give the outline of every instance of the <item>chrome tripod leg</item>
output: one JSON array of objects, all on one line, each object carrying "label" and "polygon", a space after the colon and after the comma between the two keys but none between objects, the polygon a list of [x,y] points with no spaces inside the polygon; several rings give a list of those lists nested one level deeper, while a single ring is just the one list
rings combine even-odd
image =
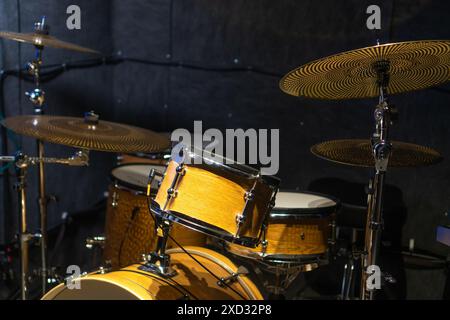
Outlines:
[{"label": "chrome tripod leg", "polygon": [[29,266],[29,243],[30,237],[27,231],[26,201],[26,184],[25,180],[27,168],[23,167],[17,169],[17,178],[16,189],[18,193],[19,209],[19,234],[20,246],[21,258],[20,269],[21,291],[21,300],[27,300],[28,296],[28,288]]},{"label": "chrome tripod leg", "polygon": [[[45,190],[45,181],[44,162],[40,161],[39,164],[39,199],[40,225],[40,231],[41,237],[40,241],[41,255],[41,280],[42,294],[46,294],[47,282],[47,277],[48,273],[47,268],[47,198]],[[38,140],[37,142],[38,154],[39,159],[44,159],[44,145],[42,141]]]},{"label": "chrome tripod leg", "polygon": [[384,179],[385,173],[377,171],[373,180],[369,193],[368,210],[366,230],[365,241],[365,254],[362,260],[361,294],[361,299],[366,300],[374,300],[374,288],[369,288],[370,284],[368,283],[369,277],[368,268],[377,264],[378,251],[379,249],[381,235],[382,217],[382,203]]}]

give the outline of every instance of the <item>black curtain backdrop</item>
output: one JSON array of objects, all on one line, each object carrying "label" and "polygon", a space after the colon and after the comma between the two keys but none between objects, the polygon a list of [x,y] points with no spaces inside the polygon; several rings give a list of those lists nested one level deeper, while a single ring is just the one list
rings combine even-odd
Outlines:
[{"label": "black curtain backdrop", "polygon": [[[340,166],[314,157],[309,151],[310,146],[321,141],[346,138],[368,138],[373,130],[372,114],[376,99],[331,102],[300,99],[282,93],[278,86],[279,76],[308,61],[339,52],[375,44],[378,37],[382,43],[412,40],[450,38],[448,16],[450,1],[424,0],[359,1],[231,0],[4,0],[0,2],[0,30],[31,32],[35,21],[45,14],[53,36],[101,51],[106,55],[174,64],[169,66],[128,61],[114,65],[108,64],[91,68],[71,70],[44,84],[47,100],[46,115],[81,116],[84,111],[95,110],[104,119],[135,125],[161,132],[169,132],[178,128],[193,129],[193,120],[203,120],[203,128],[255,128],[280,129],[280,168],[278,176],[282,179],[282,188],[306,190],[318,180],[328,178],[342,179],[350,183],[366,185],[372,170]],[[392,139],[425,145],[439,150],[445,158],[441,164],[426,168],[390,170],[387,181],[397,191],[390,201],[404,205],[407,213],[398,231],[404,246],[413,238],[417,247],[443,255],[447,254],[448,248],[435,241],[435,231],[450,206],[450,148],[448,123],[450,118],[450,85],[394,96],[390,99],[398,108],[401,118],[392,131]],[[82,210],[102,199],[107,188],[109,172],[114,165],[115,154],[92,152],[89,168],[75,168],[47,166],[47,192],[58,197],[58,201],[49,204],[49,224],[54,227],[60,223],[62,212]],[[5,117],[32,113],[32,107],[23,94],[34,85],[9,75],[4,82]],[[6,70],[21,67],[33,56],[33,47],[0,39],[0,68]],[[0,240],[11,240],[16,228],[15,196],[11,196],[11,210],[0,214]],[[71,62],[91,57],[82,54],[48,48],[44,52],[44,64]],[[32,228],[37,228],[36,168],[29,171],[29,215]],[[378,3],[382,14],[382,30],[377,33],[366,29],[366,7]],[[409,289],[410,297],[440,297],[442,276],[440,272],[427,282],[437,284],[426,292],[418,285]],[[81,30],[67,30],[66,25],[66,9],[71,3],[81,7]],[[36,148],[33,139],[16,137],[17,142],[25,153],[34,154]],[[47,145],[46,155],[69,155],[73,150],[64,146]],[[252,68],[264,70],[265,74],[250,71],[234,72],[203,70],[207,68]],[[364,204],[366,200],[362,192],[353,197],[356,204]],[[14,135],[9,134],[8,151],[15,152]],[[179,63],[196,65],[202,68],[179,67]],[[2,205],[7,200],[1,191]]]}]

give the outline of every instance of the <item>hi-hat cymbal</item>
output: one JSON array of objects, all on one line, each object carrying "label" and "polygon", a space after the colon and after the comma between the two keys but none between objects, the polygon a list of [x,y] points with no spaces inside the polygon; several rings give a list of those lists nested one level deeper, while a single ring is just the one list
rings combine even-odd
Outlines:
[{"label": "hi-hat cymbal", "polygon": [[86,53],[101,54],[98,51],[67,42],[63,41],[51,36],[45,34],[35,33],[18,33],[14,32],[0,31],[0,37],[20,42],[32,44],[36,46],[45,47],[49,47],[61,49],[64,49]]},{"label": "hi-hat cymbal", "polygon": [[[342,140],[335,140],[323,142],[315,145],[311,148],[311,152],[315,155],[326,160],[353,166],[366,167],[374,167],[375,164],[370,141],[362,139],[346,139]],[[440,153],[430,148],[414,144],[402,142],[393,141],[391,154],[389,160],[389,167],[411,167],[431,165],[436,163],[442,160]]]},{"label": "hi-hat cymbal", "polygon": [[375,97],[379,95],[379,87],[377,83],[377,74],[374,68],[374,64],[381,61],[389,62],[389,83],[387,87],[387,94],[393,94],[422,89],[438,85],[450,80],[450,41],[427,40],[429,41],[414,41],[385,44],[348,51],[320,59],[306,64],[286,74],[280,81],[280,89],[291,95],[331,100]]},{"label": "hi-hat cymbal", "polygon": [[155,152],[166,150],[170,145],[169,138],[152,131],[132,126],[99,120],[96,122],[89,122],[82,118],[57,116],[31,115],[23,115],[8,118],[2,121],[2,124],[18,134],[28,136],[52,143],[85,149],[110,152],[121,152],[125,153],[146,152]]}]

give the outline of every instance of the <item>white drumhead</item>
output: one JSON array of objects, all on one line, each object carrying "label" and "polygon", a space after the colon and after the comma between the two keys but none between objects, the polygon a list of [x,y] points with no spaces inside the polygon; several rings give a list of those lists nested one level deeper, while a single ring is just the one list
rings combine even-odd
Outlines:
[{"label": "white drumhead", "polygon": [[[141,164],[124,164],[126,165],[119,166],[113,169],[111,173],[114,178],[122,182],[141,188],[147,188],[148,179],[151,169],[153,169],[161,175],[165,172],[166,166],[161,165]],[[161,181],[162,177],[156,174],[153,181],[152,187],[160,181]]]},{"label": "white drumhead", "polygon": [[337,205],[335,201],[329,198],[322,196],[314,194],[305,193],[297,192],[278,192],[276,196],[275,205],[274,209],[296,209],[319,208],[324,208],[333,207]]}]

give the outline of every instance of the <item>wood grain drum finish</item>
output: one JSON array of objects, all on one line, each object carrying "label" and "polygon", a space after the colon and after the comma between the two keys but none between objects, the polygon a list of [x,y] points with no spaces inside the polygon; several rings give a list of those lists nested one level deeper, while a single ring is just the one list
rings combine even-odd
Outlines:
[{"label": "wood grain drum finish", "polygon": [[[166,278],[138,269],[142,265],[135,264],[117,271],[110,272],[105,274],[93,273],[80,278],[80,289],[69,289],[62,283],[47,293],[42,299],[47,300],[175,300],[179,299],[222,300],[262,300],[263,298],[257,287],[244,275],[238,276],[236,281],[229,284],[236,292],[225,286],[221,287],[217,283],[217,279],[210,274],[195,261],[180,249],[176,248],[168,251],[170,253],[172,266],[178,273],[173,277]],[[217,276],[225,278],[238,271],[238,267],[227,258],[214,251],[198,247],[186,247],[187,251]]]},{"label": "wood grain drum finish", "polygon": [[[112,170],[112,178],[114,182],[109,188],[109,195],[106,214],[105,233],[104,260],[110,263],[114,270],[128,266],[132,264],[141,262],[142,258],[142,254],[151,252],[155,250],[157,238],[154,221],[150,213],[148,206],[148,201],[145,191],[149,173],[151,168],[164,172],[165,168],[164,166],[138,164],[126,164],[118,167]],[[206,236],[201,233],[191,230],[178,224],[174,224],[171,231],[171,235],[182,245],[192,245],[201,246],[206,243]],[[157,176],[152,184],[153,194],[156,194],[159,179]],[[170,239],[168,242],[168,248],[176,246]]]},{"label": "wood grain drum finish", "polygon": [[228,247],[230,251],[238,255],[260,259],[283,261],[290,261],[294,260],[303,261],[308,261],[310,257],[313,259],[324,254],[328,248],[328,244],[331,234],[331,230],[330,225],[333,219],[338,205],[338,201],[323,195],[295,192],[278,192],[276,199],[276,204],[270,215],[268,226],[265,235],[265,241],[255,249],[251,248],[246,248],[232,243]]},{"label": "wood grain drum finish", "polygon": [[[214,236],[223,237],[229,241],[252,241],[257,242],[261,231],[263,221],[269,211],[269,205],[272,198],[274,187],[266,183],[261,179],[251,178],[223,170],[216,170],[207,166],[183,165],[184,174],[180,175],[175,187],[176,191],[176,196],[168,199],[168,191],[171,187],[177,174],[176,169],[180,164],[172,160],[169,165],[155,199],[161,209],[176,217],[178,222]],[[238,225],[238,216],[242,214],[246,205],[246,193],[254,187],[254,199],[248,203],[245,213],[246,218],[239,229]]]}]

